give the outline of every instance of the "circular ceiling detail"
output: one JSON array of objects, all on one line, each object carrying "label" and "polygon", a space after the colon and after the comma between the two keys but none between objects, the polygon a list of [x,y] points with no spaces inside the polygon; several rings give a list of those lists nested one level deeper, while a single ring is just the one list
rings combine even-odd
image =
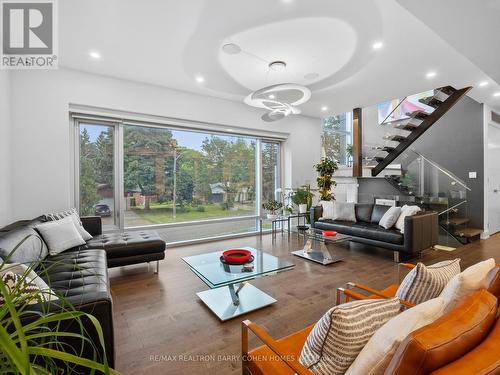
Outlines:
[{"label": "circular ceiling detail", "polygon": [[[340,19],[329,17],[303,17],[267,24],[241,31],[226,38],[226,42],[222,47],[219,54],[219,60],[222,67],[234,80],[244,87],[254,90],[271,85],[286,82],[292,82],[303,85],[310,85],[328,78],[343,68],[350,60],[356,51],[357,43],[357,33],[350,24]],[[236,54],[228,52],[228,45],[237,45],[241,52]]]},{"label": "circular ceiling detail", "polygon": [[241,52],[241,48],[239,45],[232,43],[227,43],[222,46],[222,49],[226,54],[233,55],[237,54]]}]

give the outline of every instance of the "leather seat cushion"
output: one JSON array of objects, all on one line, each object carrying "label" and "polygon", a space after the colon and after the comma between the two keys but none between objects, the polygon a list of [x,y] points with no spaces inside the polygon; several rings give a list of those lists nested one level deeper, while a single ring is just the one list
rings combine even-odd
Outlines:
[{"label": "leather seat cushion", "polygon": [[99,235],[90,240],[81,248],[90,249],[103,249],[106,251],[108,258],[113,258],[131,256],[154,253],[160,253],[165,251],[165,243],[155,231],[130,231],[126,232],[108,233]]},{"label": "leather seat cushion", "polygon": [[102,250],[92,249],[88,250],[80,250],[66,251],[56,255],[47,257],[40,265],[36,271],[47,284],[55,291],[62,294],[69,302],[75,305],[87,303],[102,300],[112,300],[108,283],[108,278],[106,252]]},{"label": "leather seat cushion", "polygon": [[359,222],[365,222],[369,223],[371,222],[371,218],[374,205],[372,204],[356,204],[355,207],[356,221]]},{"label": "leather seat cushion", "polygon": [[355,222],[357,223],[350,222],[327,220],[321,220],[315,223],[315,228],[327,230],[334,230],[340,233],[357,237],[370,239],[383,242],[395,244],[404,244],[404,237],[402,233],[395,229],[385,229],[377,224],[361,222]]},{"label": "leather seat cushion", "polygon": [[[279,360],[274,360],[277,356],[273,351],[266,346],[261,346],[249,352],[249,357],[252,358],[247,364],[249,369],[253,375],[276,374],[276,375],[287,374],[293,375],[294,371],[289,368],[285,363]],[[287,351],[283,354],[287,357],[298,359],[300,355],[305,342],[314,325],[312,325],[304,329],[295,333],[278,340],[277,341],[280,347]]]}]

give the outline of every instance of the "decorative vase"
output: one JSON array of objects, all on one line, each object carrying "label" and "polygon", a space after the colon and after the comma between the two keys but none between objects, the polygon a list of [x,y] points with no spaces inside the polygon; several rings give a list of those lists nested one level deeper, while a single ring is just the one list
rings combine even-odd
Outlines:
[{"label": "decorative vase", "polygon": [[300,213],[302,214],[307,212],[307,204],[300,204],[298,206],[299,210],[299,214]]},{"label": "decorative vase", "polygon": [[273,213],[268,213],[267,215],[267,219],[272,220],[276,219],[277,218],[277,214]]}]

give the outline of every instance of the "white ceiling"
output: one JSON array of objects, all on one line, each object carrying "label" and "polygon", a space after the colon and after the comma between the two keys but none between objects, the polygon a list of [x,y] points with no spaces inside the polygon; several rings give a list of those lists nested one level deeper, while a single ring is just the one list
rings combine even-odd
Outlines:
[{"label": "white ceiling", "polygon": [[[492,98],[493,91],[500,91],[498,65],[487,64],[491,56],[500,60],[500,48],[484,54],[483,62],[463,56],[465,50],[449,44],[430,27],[393,0],[348,1],[337,0],[150,0],[141,2],[130,0],[67,0],[59,2],[60,66],[238,101],[254,90],[271,84],[288,82],[306,84],[312,91],[312,99],[301,107],[304,114],[318,117],[341,112],[449,84],[459,88],[489,80],[489,87],[472,89],[470,96],[500,110],[500,98]],[[229,55],[221,51],[221,46],[227,42],[237,43],[242,49],[241,54]],[[288,64],[285,72],[269,72],[268,62],[282,59]],[[489,12],[488,4],[493,1],[459,0]],[[99,51],[102,57],[98,62],[88,58],[91,50]],[[373,51],[372,43],[383,40],[383,48]],[[433,69],[438,74],[432,79],[426,79],[425,74]],[[317,78],[308,80],[304,76],[310,73],[319,73]],[[197,75],[206,79],[202,84],[196,82]],[[322,106],[327,106],[329,111],[321,112]],[[430,25],[438,21],[426,20]],[[498,38],[498,34],[484,37]]]}]

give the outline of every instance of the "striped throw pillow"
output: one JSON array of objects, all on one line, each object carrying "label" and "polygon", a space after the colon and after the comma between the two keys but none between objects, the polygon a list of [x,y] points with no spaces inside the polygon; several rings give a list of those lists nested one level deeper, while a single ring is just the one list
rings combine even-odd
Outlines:
[{"label": "striped throw pillow", "polygon": [[[7,291],[10,294],[14,304],[18,305],[31,304],[35,304],[41,302],[41,297],[40,290],[34,282],[29,281],[21,275],[16,274],[10,271],[5,272],[1,279],[4,284]],[[5,304],[5,296],[0,293],[0,305]]]},{"label": "striped throw pillow", "polygon": [[299,361],[315,374],[328,375],[344,374],[368,341],[375,332],[390,319],[398,314],[400,310],[399,300],[395,298],[354,301],[333,307],[318,321],[309,335],[302,350]]},{"label": "striped throw pillow", "polygon": [[439,296],[446,285],[454,276],[460,273],[460,259],[457,259],[440,262],[426,267],[423,263],[418,263],[405,277],[397,290],[396,295],[398,298],[415,304],[421,303]]}]

